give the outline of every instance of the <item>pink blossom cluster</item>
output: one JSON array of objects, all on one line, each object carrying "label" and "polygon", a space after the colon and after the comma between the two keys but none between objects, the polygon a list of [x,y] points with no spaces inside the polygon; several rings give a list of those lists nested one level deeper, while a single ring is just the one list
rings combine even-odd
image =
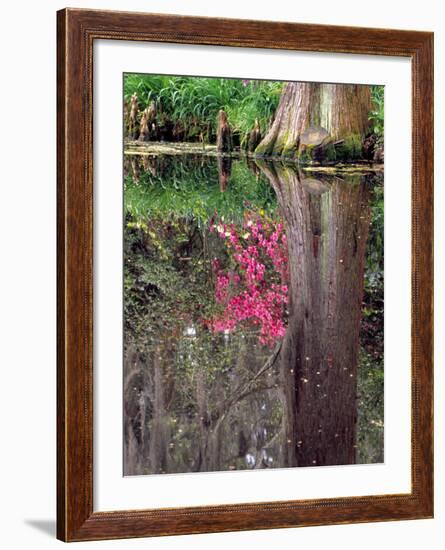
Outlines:
[{"label": "pink blossom cluster", "polygon": [[223,313],[208,323],[212,330],[219,332],[231,331],[241,322],[249,322],[260,327],[259,339],[262,344],[273,345],[277,338],[283,337],[285,333],[284,311],[288,300],[288,266],[288,255],[286,237],[282,223],[266,218],[260,214],[249,212],[245,215],[244,223],[239,226],[235,224],[226,224],[223,219],[211,221],[210,231],[217,233],[224,243],[232,264],[230,269],[222,270],[218,259],[214,260],[212,266],[216,278],[215,293],[215,300],[224,306]]}]

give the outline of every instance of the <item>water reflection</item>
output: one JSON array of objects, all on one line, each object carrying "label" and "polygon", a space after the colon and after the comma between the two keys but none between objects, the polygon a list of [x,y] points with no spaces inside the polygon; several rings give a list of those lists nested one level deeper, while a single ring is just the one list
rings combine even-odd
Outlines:
[{"label": "water reflection", "polygon": [[[381,461],[383,457],[382,390],[382,340],[377,346],[367,340],[360,353],[360,321],[363,315],[362,295],[365,266],[373,242],[368,236],[375,176],[342,175],[309,175],[285,165],[268,165],[220,157],[216,159],[188,157],[179,161],[165,157],[132,157],[125,160],[126,223],[124,237],[125,278],[124,283],[124,463],[125,475],[246,469]],[[246,313],[246,304],[260,304],[278,292],[287,292],[274,311],[280,319],[267,319],[267,308]],[[284,339],[270,328],[271,340],[263,338],[264,327],[278,327],[272,321],[285,323]],[[287,242],[287,269],[277,264],[279,245]],[[241,259],[257,258],[250,277]],[[228,292],[218,296],[219,276]],[[286,241],[276,229],[279,223],[284,223]],[[258,265],[265,265],[265,275],[258,274]],[[382,324],[372,323],[381,334]]]},{"label": "water reflection", "polygon": [[310,178],[292,168],[280,166],[264,166],[263,168],[276,192],[280,209],[284,215],[288,240],[290,273],[289,319],[281,356],[282,383],[286,399],[286,434],[288,445],[286,464],[292,466],[351,464],[356,463],[356,448],[355,443],[357,412],[355,404],[366,243],[370,218],[368,188],[363,177],[348,177]]}]

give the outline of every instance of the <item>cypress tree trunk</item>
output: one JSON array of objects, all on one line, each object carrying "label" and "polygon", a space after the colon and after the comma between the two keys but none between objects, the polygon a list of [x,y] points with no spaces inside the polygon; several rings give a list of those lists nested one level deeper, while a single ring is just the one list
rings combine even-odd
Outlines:
[{"label": "cypress tree trunk", "polygon": [[303,160],[347,160],[360,157],[363,141],[369,127],[368,115],[371,108],[370,86],[290,82],[284,89],[275,116],[274,122],[266,135],[255,151],[256,155],[273,156],[283,156]]},{"label": "cypress tree trunk", "polygon": [[364,183],[345,181],[338,178],[327,184],[320,180],[308,179],[291,169],[278,166],[264,169],[276,192],[285,223],[289,252],[290,279],[289,292],[289,321],[280,356],[282,385],[286,404],[285,422],[286,466],[298,466],[352,464],[356,461],[356,429],[357,411],[356,398],[359,337],[366,242],[369,224],[369,212],[367,190]]}]

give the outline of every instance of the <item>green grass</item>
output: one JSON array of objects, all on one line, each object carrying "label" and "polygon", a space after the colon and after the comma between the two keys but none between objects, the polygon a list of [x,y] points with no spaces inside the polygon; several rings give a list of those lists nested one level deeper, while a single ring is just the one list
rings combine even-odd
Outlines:
[{"label": "green grass", "polygon": [[277,107],[283,86],[282,82],[213,78],[127,74],[124,78],[124,99],[129,102],[132,94],[137,93],[141,111],[154,100],[157,108],[157,122],[161,125],[167,122],[180,125],[185,132],[185,140],[194,140],[201,132],[208,143],[215,143],[218,110],[226,110],[233,132],[240,144],[244,144],[257,117],[264,134]]},{"label": "green grass", "polygon": [[372,132],[377,135],[379,142],[382,143],[384,134],[384,86],[375,85],[371,87],[371,94],[373,107],[369,115],[369,118],[372,124]]}]

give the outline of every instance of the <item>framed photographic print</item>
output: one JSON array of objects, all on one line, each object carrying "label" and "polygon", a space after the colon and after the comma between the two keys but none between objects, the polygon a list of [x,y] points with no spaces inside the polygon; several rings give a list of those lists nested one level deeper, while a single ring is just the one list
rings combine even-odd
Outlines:
[{"label": "framed photographic print", "polygon": [[58,539],[72,541],[423,518],[433,516],[432,366],[433,112],[433,33],[69,9],[58,14]]}]

